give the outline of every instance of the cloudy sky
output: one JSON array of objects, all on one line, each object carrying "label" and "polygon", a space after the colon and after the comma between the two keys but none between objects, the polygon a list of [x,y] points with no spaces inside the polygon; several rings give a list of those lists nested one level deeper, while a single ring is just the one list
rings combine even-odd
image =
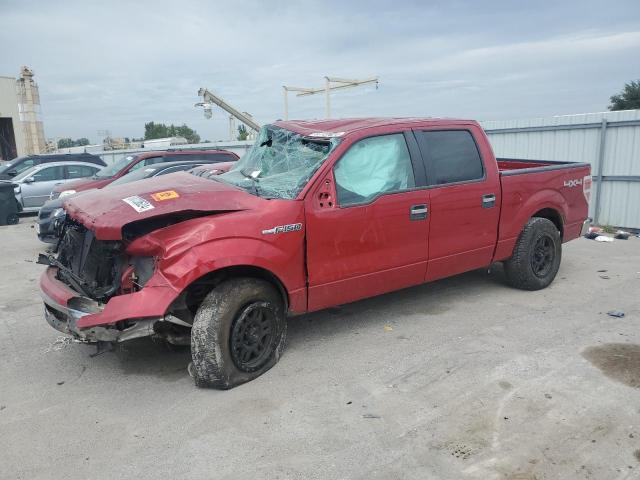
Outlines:
[{"label": "cloudy sky", "polygon": [[[324,76],[353,77],[380,76],[379,90],[369,87],[335,93],[332,98],[333,116],[456,116],[488,120],[605,111],[611,94],[617,93],[627,81],[640,78],[640,1],[435,1],[234,1],[64,1],[0,0],[0,75],[16,76],[22,64],[33,68],[40,89],[46,137],[87,137],[96,142],[98,130],[108,129],[116,136],[142,136],[145,121],[185,123],[196,129],[203,139],[228,139],[227,114],[217,109],[212,120],[205,120],[201,110],[194,108],[198,87],[205,86],[241,110],[250,112],[262,124],[283,116],[282,85],[322,86]],[[324,114],[323,96],[289,97],[290,118],[321,118]]]}]

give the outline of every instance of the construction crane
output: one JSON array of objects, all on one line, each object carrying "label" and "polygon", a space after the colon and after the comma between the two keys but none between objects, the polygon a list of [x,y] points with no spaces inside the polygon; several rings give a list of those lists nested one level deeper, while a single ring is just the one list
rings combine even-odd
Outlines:
[{"label": "construction crane", "polygon": [[212,118],[212,104],[214,104],[221,108],[230,114],[230,125],[236,126],[233,118],[237,119],[248,127],[256,132],[260,130],[261,126],[253,120],[252,116],[246,112],[241,112],[219,97],[215,95],[205,88],[200,88],[197,95],[201,97],[203,101],[195,104],[196,107],[203,107],[205,118]]}]

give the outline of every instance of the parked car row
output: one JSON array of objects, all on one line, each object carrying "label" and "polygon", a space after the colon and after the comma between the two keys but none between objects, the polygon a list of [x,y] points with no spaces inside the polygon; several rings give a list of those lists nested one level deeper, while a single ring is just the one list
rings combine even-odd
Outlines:
[{"label": "parked car row", "polygon": [[[197,168],[199,172],[215,172],[219,174],[227,171],[234,162],[208,164],[202,163],[206,160],[185,160],[154,164],[141,168],[129,169],[128,173],[117,178],[102,188],[107,188],[181,171],[189,171],[194,172]],[[63,205],[68,195],[63,195],[46,202],[39,211],[36,231],[40,240],[46,243],[55,243],[58,238],[59,229],[66,216]],[[82,190],[80,194],[89,194],[94,189]],[[183,156],[187,158],[192,156]]]},{"label": "parked car row", "polygon": [[[0,166],[0,182],[11,185],[13,189],[17,212],[37,212],[42,210],[39,216],[39,238],[50,242],[54,218],[63,219],[61,202],[50,204],[44,208],[46,201],[65,197],[78,193],[102,188],[113,183],[120,184],[189,169],[207,164],[219,165],[215,170],[218,174],[225,171],[239,158],[235,153],[223,150],[189,150],[152,151],[133,155],[128,155],[108,166],[97,156],[85,153],[81,154],[32,155],[19,158]],[[13,206],[6,211],[12,223],[17,217],[12,212]],[[13,202],[14,200],[4,195],[3,202]],[[157,165],[165,165],[160,170]]]}]

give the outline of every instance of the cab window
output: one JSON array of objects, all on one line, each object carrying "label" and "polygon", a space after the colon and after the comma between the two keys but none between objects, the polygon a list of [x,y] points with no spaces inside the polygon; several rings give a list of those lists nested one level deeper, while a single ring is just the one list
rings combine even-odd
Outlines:
[{"label": "cab window", "polygon": [[429,179],[430,185],[440,185],[482,179],[484,175],[483,164],[471,132],[467,130],[459,130],[437,131],[428,131],[416,132],[419,145],[426,163],[425,165]]}]

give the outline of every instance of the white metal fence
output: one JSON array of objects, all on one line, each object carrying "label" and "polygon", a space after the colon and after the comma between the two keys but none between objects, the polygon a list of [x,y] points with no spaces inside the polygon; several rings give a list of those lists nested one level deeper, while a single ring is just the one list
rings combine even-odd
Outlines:
[{"label": "white metal fence", "polygon": [[621,111],[570,115],[524,120],[489,121],[481,122],[488,135],[495,154],[499,157],[564,161],[587,162],[591,164],[594,183],[591,196],[590,215],[596,223],[640,230],[640,110]]}]

